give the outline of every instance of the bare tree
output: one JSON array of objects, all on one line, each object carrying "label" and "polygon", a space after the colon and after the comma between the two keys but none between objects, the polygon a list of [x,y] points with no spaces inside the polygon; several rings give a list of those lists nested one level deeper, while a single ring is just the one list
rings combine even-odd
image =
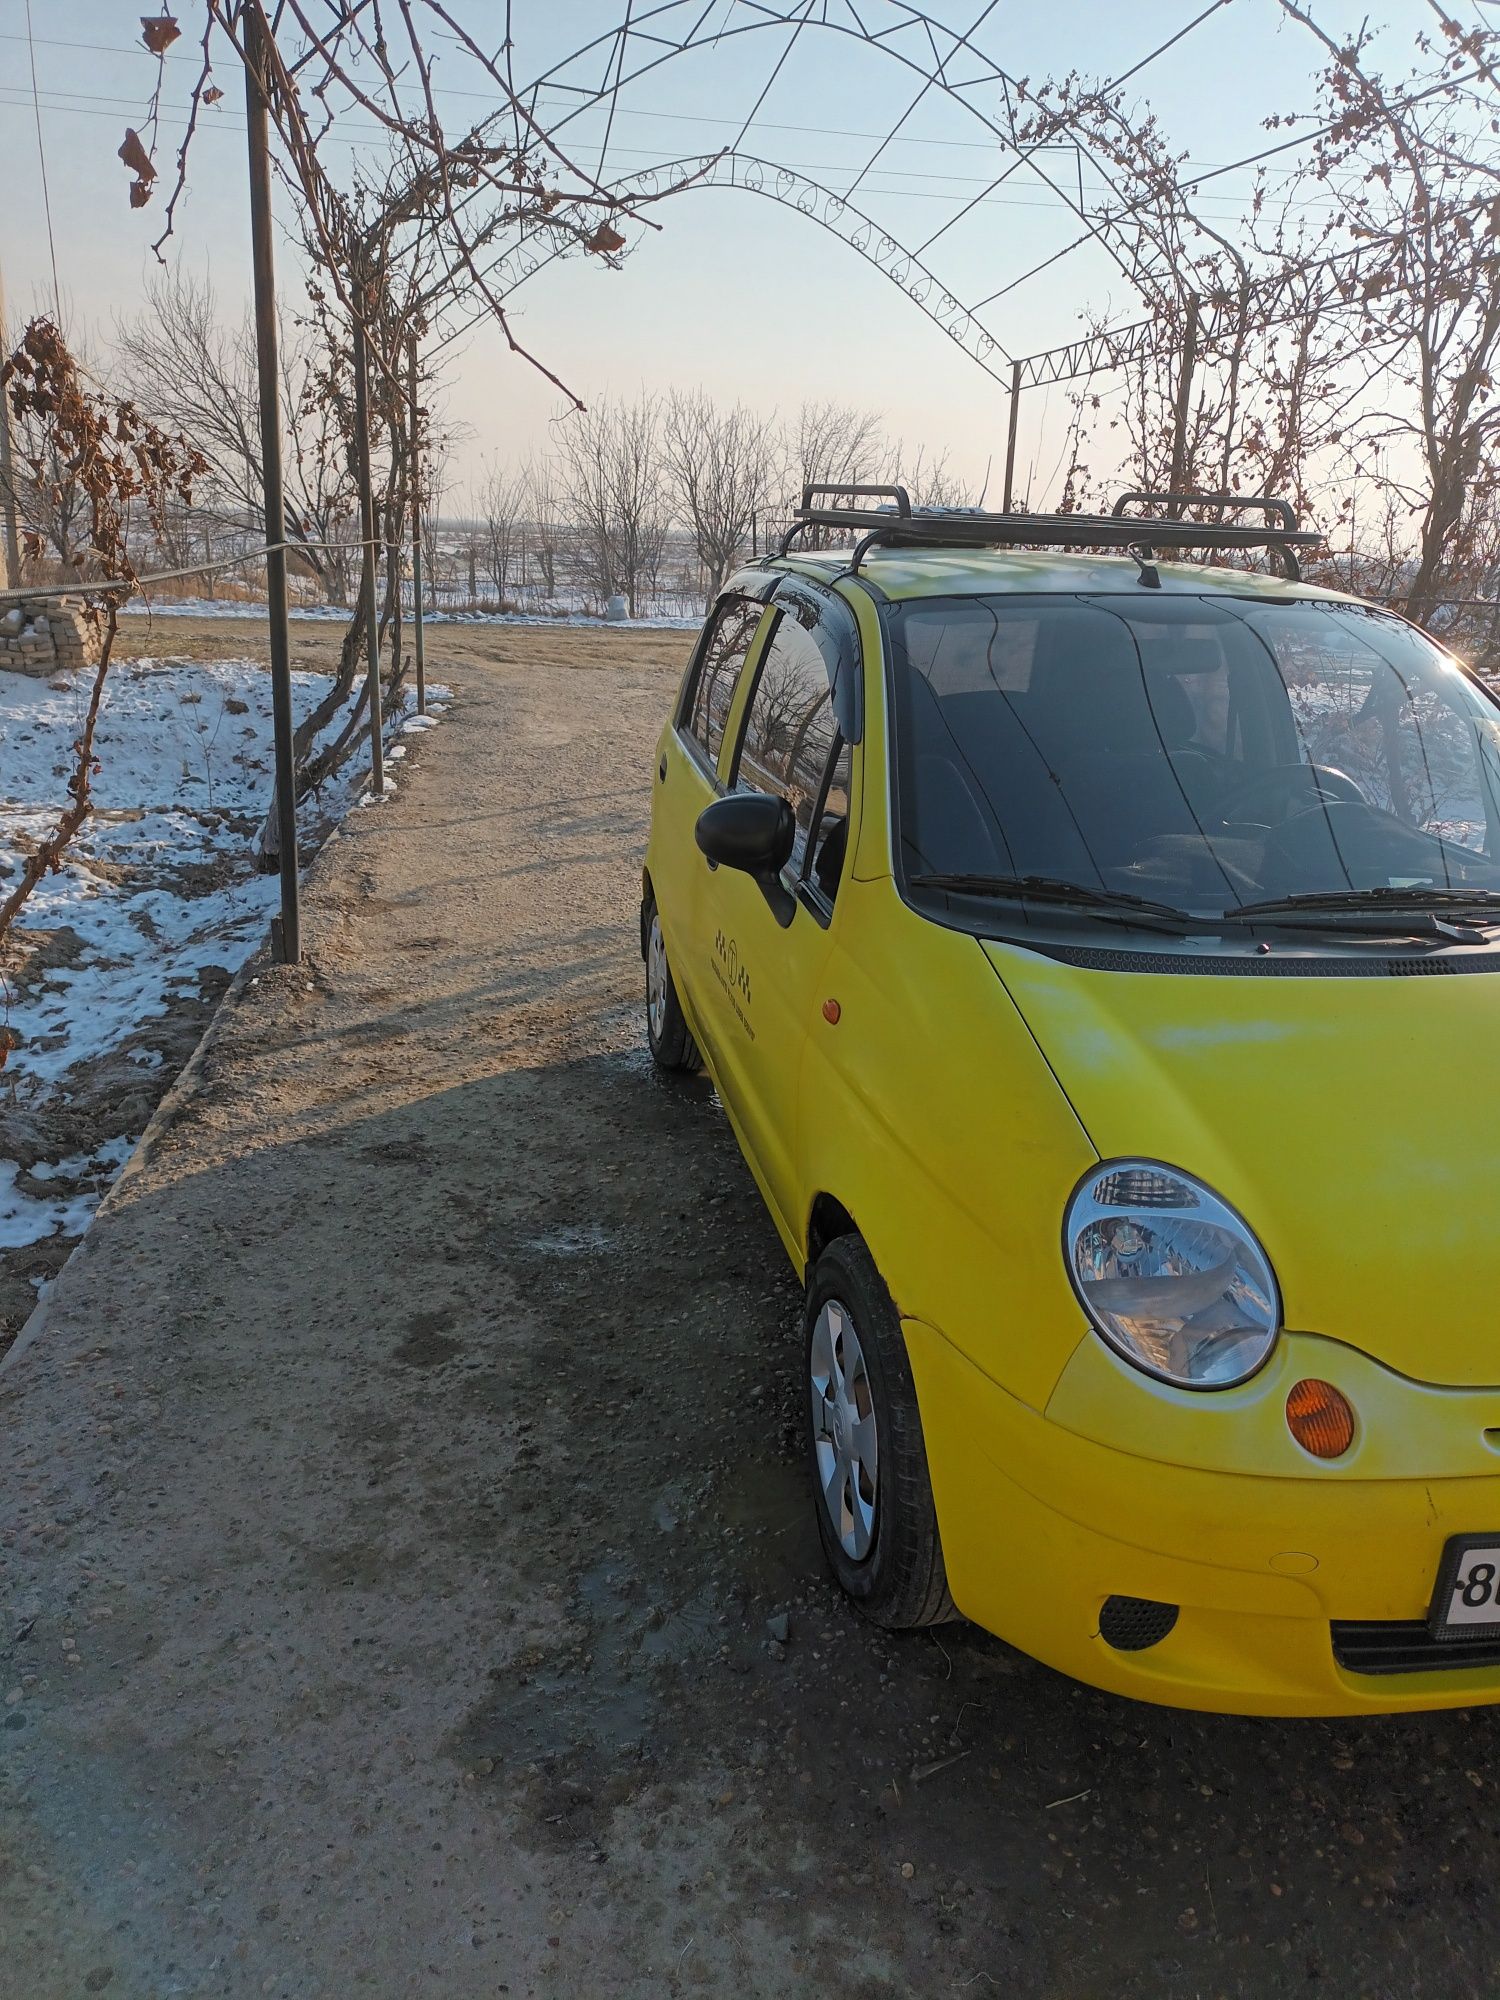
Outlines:
[{"label": "bare tree", "polygon": [[[253,333],[247,318],[229,328],[223,323],[212,286],[174,272],[153,283],[147,309],[132,321],[116,324],[115,348],[125,377],[145,411],[199,440],[211,468],[202,504],[213,508],[224,521],[259,531],[263,526],[264,493]],[[357,507],[344,444],[319,375],[321,356],[308,328],[285,325],[281,328],[282,402],[287,415],[284,456],[288,540],[298,543],[297,566],[320,583],[331,603],[347,606],[352,565],[349,549],[326,545],[357,541]]]},{"label": "bare tree", "polygon": [[892,480],[904,486],[915,507],[960,508],[979,505],[979,496],[951,469],[946,448],[931,451],[925,446],[919,446],[909,460],[904,443],[897,443],[890,473]]},{"label": "bare tree", "polygon": [[502,604],[508,598],[523,552],[527,488],[523,473],[504,473],[492,465],[478,497],[478,540],[488,578]]},{"label": "bare tree", "polygon": [[[1331,188],[1339,205],[1327,232],[1359,247],[1341,287],[1345,318],[1377,374],[1356,425],[1363,444],[1377,447],[1417,519],[1412,568],[1404,593],[1407,614],[1425,622],[1446,592],[1465,585],[1490,556],[1500,463],[1500,401],[1493,392],[1500,365],[1500,162],[1493,139],[1500,113],[1500,32],[1462,28],[1435,6],[1442,41],[1418,37],[1419,64],[1394,88],[1369,66],[1369,36],[1338,42],[1302,4],[1282,0],[1283,10],[1314,37],[1327,60],[1320,84],[1330,128],[1317,140],[1305,178],[1307,190]],[[1421,468],[1416,477],[1402,474],[1408,459]]]},{"label": "bare tree", "polygon": [[671,518],[662,455],[662,424],[659,403],[644,394],[633,403],[600,403],[559,425],[560,475],[579,530],[579,556],[587,585],[600,599],[622,594],[632,618],[639,613],[644,591],[659,567]]},{"label": "bare tree", "polygon": [[828,400],[803,403],[787,435],[788,455],[799,498],[801,489],[809,484],[872,483],[889,477],[887,442],[877,413]]},{"label": "bare tree", "polygon": [[523,563],[527,553],[533,557],[544,589],[550,598],[557,590],[558,563],[563,537],[557,471],[551,460],[531,455],[524,464],[520,476],[523,491],[524,525]]},{"label": "bare tree", "polygon": [[[1500,118],[1500,34],[1459,25],[1434,3],[1435,32],[1417,37],[1418,64],[1395,85],[1374,70],[1368,33],[1344,41],[1323,28],[1308,0],[1279,0],[1285,14],[1311,38],[1322,64],[1308,158],[1273,201],[1262,180],[1235,239],[1205,221],[1155,118],[1075,76],[1033,94],[1022,141],[1039,144],[1065,120],[1110,167],[1120,207],[1138,246],[1133,268],[1156,328],[1126,375],[1124,397],[1101,398],[1090,383],[1080,396],[1063,504],[1075,502],[1092,484],[1086,457],[1113,429],[1137,484],[1161,489],[1175,464],[1188,485],[1211,490],[1289,493],[1336,535],[1336,573],[1369,586],[1375,578],[1419,621],[1454,599],[1491,587],[1500,507],[1500,405],[1492,390],[1500,359],[1500,172],[1493,136]],[[1204,336],[1190,377],[1183,364],[1187,318],[1200,312]]]},{"label": "bare tree", "polygon": [[[23,566],[38,576],[46,564],[55,565],[62,576],[96,573],[97,561],[92,538],[90,498],[77,465],[61,445],[59,429],[41,396],[17,401],[11,414],[13,451],[8,497],[27,530]],[[46,321],[52,341],[84,383],[95,372],[81,338],[66,323],[61,329]]]},{"label": "bare tree", "polygon": [[692,530],[697,555],[707,573],[709,605],[721,590],[725,577],[750,546],[754,525],[765,518],[773,491],[779,453],[773,422],[738,404],[721,410],[701,388],[692,392],[671,391],[663,417],[663,450],[667,469],[683,514]]},{"label": "bare tree", "polygon": [[[121,608],[138,582],[130,547],[132,524],[160,537],[166,504],[190,501],[192,483],[207,467],[188,439],[166,433],[141,417],[130,398],[113,398],[88,385],[56,324],[37,318],[0,369],[0,389],[33,454],[29,468],[33,491],[45,487],[50,464],[66,464],[77,485],[87,517],[86,540],[96,581],[88,594],[88,610],[99,636],[99,653],[86,709],[72,748],[72,768],[66,784],[70,800],[51,829],[27,853],[17,880],[0,900],[0,942],[44,875],[59,868],[64,851],[92,811],[91,784],[96,769],[95,734]],[[43,531],[29,519],[24,530],[31,555],[39,551]],[[7,1053],[8,1036],[0,1034],[0,1064]]]},{"label": "bare tree", "polygon": [[440,537],[443,529],[442,506],[448,483],[450,450],[446,436],[438,434],[432,437],[424,452],[421,469],[422,487],[422,519],[424,575],[427,583],[428,611],[435,614],[440,608],[442,549]]}]

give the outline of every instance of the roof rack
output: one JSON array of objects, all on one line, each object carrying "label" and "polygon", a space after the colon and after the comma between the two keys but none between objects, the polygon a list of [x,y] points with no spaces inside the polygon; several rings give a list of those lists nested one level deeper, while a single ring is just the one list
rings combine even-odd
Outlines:
[{"label": "roof rack", "polygon": [[[1162,551],[1227,551],[1264,549],[1278,557],[1284,574],[1293,581],[1301,577],[1296,550],[1319,546],[1322,536],[1299,528],[1296,513],[1285,499],[1196,492],[1128,492],[1119,496],[1110,515],[994,513],[958,508],[915,508],[902,485],[811,484],[804,487],[801,503],[777,553],[785,555],[800,532],[813,528],[841,529],[861,535],[850,562],[856,574],[865,555],[875,547],[1026,547],[1123,549],[1135,557],[1147,587],[1159,586],[1152,559]],[[1180,510],[1189,507],[1237,513],[1258,509],[1265,517],[1262,524],[1183,519]],[[867,500],[884,503],[876,507],[828,503]],[[1129,513],[1129,508],[1142,506],[1169,512]]]}]

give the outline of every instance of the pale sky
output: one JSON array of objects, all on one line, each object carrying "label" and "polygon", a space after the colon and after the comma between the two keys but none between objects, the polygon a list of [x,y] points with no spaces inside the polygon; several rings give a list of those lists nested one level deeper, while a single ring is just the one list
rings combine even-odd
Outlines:
[{"label": "pale sky", "polygon": [[[586,399],[701,384],[717,397],[791,412],[804,399],[837,398],[879,411],[891,435],[940,454],[975,483],[1005,449],[1006,395],[883,275],[812,220],[747,192],[689,191],[650,211],[662,232],[632,231],[637,246],[619,273],[585,257],[551,265],[515,294],[518,333]],[[163,204],[132,212],[117,148],[127,124],[141,124],[156,65],[137,44],[139,8],[113,0],[30,0],[31,28],[59,283],[72,320],[101,342],[116,315],[140,311]],[[1198,172],[1237,160],[1286,136],[1263,129],[1266,117],[1311,106],[1315,47],[1269,0],[1231,0],[1130,83]],[[913,72],[834,33],[807,31],[781,66],[740,148],[844,190],[918,91]],[[1118,76],[1204,11],[1206,0],[1083,0],[1046,7],[933,0],[931,11],[975,37],[1014,76]],[[788,37],[779,30],[738,35],[644,78],[622,92],[609,140],[614,173],[730,144],[769,79]],[[901,246],[912,250],[984,188],[1012,158],[972,117],[934,91],[911,115],[854,197]],[[10,325],[50,303],[52,287],[24,0],[0,0],[0,244]],[[184,269],[212,279],[226,314],[242,311],[249,289],[242,84],[222,51],[223,102],[203,116],[174,247]],[[449,349],[445,407],[465,434],[457,452],[457,482],[544,445],[557,394],[485,328]],[[925,260],[964,304],[986,298],[1079,234],[1076,217],[1025,168],[933,245]],[[1084,311],[1140,317],[1128,287],[1098,247],[1084,248],[1012,292],[982,315],[991,334],[1015,355],[1074,338]],[[623,0],[513,0],[517,80],[530,79],[619,20]],[[1020,460],[1044,490],[1061,448],[1065,392],[1054,388],[1024,401]],[[169,64],[159,159],[166,182],[195,68],[196,5],[179,0],[184,35]],[[487,108],[481,72],[438,44],[440,108],[452,131]],[[1417,30],[1434,22],[1425,0],[1392,0],[1379,12],[1387,72],[1404,72]],[[1232,227],[1250,184],[1244,172],[1216,180],[1203,208]],[[452,0],[478,39],[497,39],[505,16],[500,0]],[[344,120],[332,167],[373,145],[374,124],[359,111]],[[1344,0],[1314,0],[1326,26],[1345,30],[1367,11]],[[568,135],[592,168],[603,126],[580,118]],[[288,290],[296,290],[294,251],[283,236],[279,253]],[[751,16],[733,0],[719,0],[723,29]],[[607,45],[578,74],[603,75]],[[1076,176],[1076,163],[1055,157],[1046,170]],[[866,0],[870,20],[889,0]]]}]

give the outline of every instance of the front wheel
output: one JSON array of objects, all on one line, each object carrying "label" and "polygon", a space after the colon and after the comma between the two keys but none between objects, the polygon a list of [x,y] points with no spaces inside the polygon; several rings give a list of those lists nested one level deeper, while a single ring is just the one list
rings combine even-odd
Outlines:
[{"label": "front wheel", "polygon": [[875,1623],[893,1630],[939,1623],[956,1615],[948,1589],[916,1395],[899,1317],[868,1251],[857,1236],[836,1237],[819,1258],[809,1280],[806,1309],[807,1448],[819,1531],[827,1560],[842,1588]]},{"label": "front wheel", "polygon": [[648,898],[643,913],[646,982],[646,1020],[649,1049],[655,1065],[665,1072],[691,1072],[701,1068],[701,1057],[682,1012],[668,963],[660,917],[653,897]]}]

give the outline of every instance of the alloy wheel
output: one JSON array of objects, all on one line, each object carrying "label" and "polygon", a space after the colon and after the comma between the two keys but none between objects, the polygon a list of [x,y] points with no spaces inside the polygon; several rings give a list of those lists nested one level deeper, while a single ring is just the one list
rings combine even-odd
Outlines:
[{"label": "alloy wheel", "polygon": [[833,1298],[821,1305],[809,1349],[813,1438],[821,1502],[842,1548],[852,1561],[863,1561],[874,1544],[878,1488],[878,1432],[867,1365],[851,1313],[843,1303]]},{"label": "alloy wheel", "polygon": [[648,1022],[653,1040],[659,1042],[665,1029],[668,993],[668,974],[665,947],[658,913],[653,911],[649,929],[646,965]]}]

